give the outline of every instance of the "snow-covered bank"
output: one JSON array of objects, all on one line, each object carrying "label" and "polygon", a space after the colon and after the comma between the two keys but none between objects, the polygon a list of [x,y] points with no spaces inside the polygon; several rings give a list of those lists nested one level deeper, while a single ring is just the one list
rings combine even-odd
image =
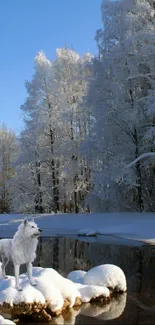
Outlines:
[{"label": "snow-covered bank", "polygon": [[113,290],[117,289],[122,292],[126,291],[126,280],[123,271],[119,268],[113,265],[106,266],[105,264],[92,269],[87,272],[83,273],[83,284],[74,282],[61,276],[58,272],[53,269],[49,268],[33,267],[33,276],[37,285],[34,288],[29,282],[26,274],[20,274],[20,280],[21,292],[17,291],[15,287],[15,278],[9,275],[7,279],[0,278],[0,311],[3,312],[10,311],[12,316],[17,316],[24,314],[30,315],[36,319],[40,319],[47,321],[51,319],[52,315],[58,315],[67,307],[71,308],[75,306],[94,301],[102,301],[103,304],[110,301],[111,297],[111,292],[108,287]]},{"label": "snow-covered bank", "polygon": [[[141,241],[153,244],[155,243],[155,213],[100,213],[94,214],[51,214],[35,215],[35,221],[38,223],[39,227],[43,229],[43,236],[62,235],[66,234],[71,235],[75,235],[79,233],[82,235],[110,235],[114,237],[122,238]],[[12,235],[15,231],[18,225],[24,217],[24,215],[0,215],[0,237]]]}]

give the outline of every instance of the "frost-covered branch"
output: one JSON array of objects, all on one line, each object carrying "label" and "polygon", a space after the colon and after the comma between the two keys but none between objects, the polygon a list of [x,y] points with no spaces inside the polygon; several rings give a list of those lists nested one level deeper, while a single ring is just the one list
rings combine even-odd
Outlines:
[{"label": "frost-covered branch", "polygon": [[146,152],[148,153],[144,153],[138,157],[133,161],[129,164],[125,166],[125,168],[129,168],[136,164],[137,162],[145,158],[155,156],[155,152]]},{"label": "frost-covered branch", "polygon": [[135,75],[130,76],[126,79],[129,80],[131,80],[137,78],[145,78],[152,82],[152,79],[149,77],[153,75],[149,74],[137,74]]}]

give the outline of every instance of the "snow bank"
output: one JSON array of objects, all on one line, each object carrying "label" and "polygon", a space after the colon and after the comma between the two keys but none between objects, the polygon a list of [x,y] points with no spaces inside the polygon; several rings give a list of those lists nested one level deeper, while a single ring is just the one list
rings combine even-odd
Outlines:
[{"label": "snow bank", "polygon": [[[87,234],[93,234],[108,235],[113,236],[119,238],[129,239],[135,241],[146,242],[154,245],[155,243],[154,228],[155,230],[155,213],[121,212],[113,213],[79,213],[77,218],[77,214],[42,214],[34,215],[36,222],[41,229],[43,229],[44,236],[51,236],[54,234],[67,234],[74,235],[81,232],[81,236],[85,236]],[[17,225],[19,225],[23,219],[24,219],[25,215],[13,214],[0,215],[0,237],[12,237],[16,229]]]},{"label": "snow bank", "polygon": [[77,283],[81,283],[82,285],[83,281],[83,278],[86,273],[85,271],[81,270],[76,270],[71,272],[70,272],[67,277],[67,278],[73,282]]},{"label": "snow bank", "polygon": [[8,319],[4,319],[0,314],[0,325],[10,325],[13,324],[11,325],[16,325],[14,322]]},{"label": "snow bank", "polygon": [[110,264],[105,264],[93,268],[88,271],[84,276],[83,279],[83,283],[87,285],[95,285],[109,288],[115,291],[120,292],[118,291],[124,292],[127,290],[127,286],[126,279],[124,272],[117,266]]}]

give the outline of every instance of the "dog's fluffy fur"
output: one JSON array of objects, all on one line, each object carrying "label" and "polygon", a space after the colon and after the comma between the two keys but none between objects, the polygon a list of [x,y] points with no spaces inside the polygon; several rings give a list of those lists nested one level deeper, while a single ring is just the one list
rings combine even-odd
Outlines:
[{"label": "dog's fluffy fur", "polygon": [[20,265],[25,264],[27,265],[27,271],[29,280],[32,285],[36,285],[32,277],[32,263],[34,260],[36,256],[36,251],[38,242],[38,238],[40,234],[41,230],[38,227],[34,220],[28,221],[26,218],[19,226],[17,231],[14,236],[13,239],[1,239],[0,242],[0,253],[2,260],[2,272],[3,278],[6,278],[5,268],[9,261],[9,260],[13,262],[14,266],[14,270],[16,285],[17,290],[21,291],[22,289],[20,288],[19,281]]}]

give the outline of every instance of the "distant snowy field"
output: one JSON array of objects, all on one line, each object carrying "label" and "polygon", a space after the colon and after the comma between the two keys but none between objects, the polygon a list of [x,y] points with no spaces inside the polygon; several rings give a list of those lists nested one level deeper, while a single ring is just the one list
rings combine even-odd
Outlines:
[{"label": "distant snowy field", "polygon": [[[155,244],[155,213],[99,213],[95,214],[93,213],[91,214],[50,214],[34,215],[36,221],[39,227],[43,229],[43,236],[62,235],[66,234],[70,235],[95,236],[108,235],[114,238],[115,237],[133,240],[136,240],[152,244]],[[27,215],[11,214],[4,214],[0,216],[0,237],[12,236],[16,230],[18,225],[22,220],[26,216],[31,217]]]}]

